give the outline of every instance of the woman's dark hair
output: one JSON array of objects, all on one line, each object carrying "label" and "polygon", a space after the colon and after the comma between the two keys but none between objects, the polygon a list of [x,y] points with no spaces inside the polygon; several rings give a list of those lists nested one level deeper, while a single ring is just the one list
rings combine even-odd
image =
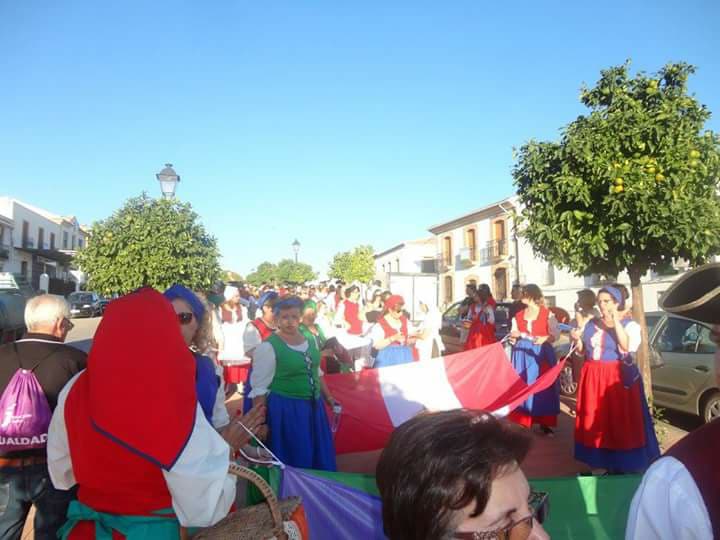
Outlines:
[{"label": "woman's dark hair", "polygon": [[613,283],[611,286],[619,290],[621,293],[623,297],[624,303],[630,298],[630,294],[628,289],[625,285],[618,283]]},{"label": "woman's dark hair", "polygon": [[444,538],[451,532],[453,513],[475,502],[474,516],[482,514],[490,498],[492,482],[508,467],[521,463],[529,451],[531,440],[527,432],[518,426],[482,411],[454,410],[419,415],[405,423],[394,431],[378,462],[376,477],[382,501],[384,531],[390,540],[435,540]]},{"label": "woman's dark hair", "polygon": [[543,298],[543,294],[541,290],[537,285],[533,284],[528,284],[522,287],[522,297],[532,299],[535,303],[539,303],[542,298]]},{"label": "woman's dark hair", "polygon": [[346,299],[349,299],[352,293],[360,290],[358,286],[351,286],[346,289],[345,290],[344,294]]},{"label": "woman's dark hair", "polygon": [[392,297],[392,293],[391,292],[386,290],[381,293],[381,297],[384,303],[391,295]]},{"label": "woman's dark hair", "polygon": [[334,285],[330,285],[327,290],[328,290],[329,293],[331,293],[335,292],[335,287]]},{"label": "woman's dark hair", "polygon": [[382,299],[382,292],[378,291],[377,291],[373,294],[372,298],[371,303],[373,303],[377,302],[378,299]]},{"label": "woman's dark hair", "polygon": [[582,306],[590,308],[594,307],[596,303],[596,296],[594,292],[590,289],[584,289],[577,292],[578,301]]}]

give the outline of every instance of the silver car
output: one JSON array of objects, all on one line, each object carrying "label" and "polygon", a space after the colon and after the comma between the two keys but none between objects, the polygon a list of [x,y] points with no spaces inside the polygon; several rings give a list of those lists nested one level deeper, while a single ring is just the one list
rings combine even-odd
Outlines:
[{"label": "silver car", "polygon": [[[699,416],[706,422],[720,417],[720,389],[717,384],[714,357],[717,346],[710,338],[710,327],[703,323],[662,312],[651,312],[646,314],[652,359],[651,365],[659,365],[651,371],[654,402],[659,407],[680,411]],[[568,363],[560,377],[560,387],[563,394],[573,396],[577,389],[578,369],[573,373],[573,366]]]}]

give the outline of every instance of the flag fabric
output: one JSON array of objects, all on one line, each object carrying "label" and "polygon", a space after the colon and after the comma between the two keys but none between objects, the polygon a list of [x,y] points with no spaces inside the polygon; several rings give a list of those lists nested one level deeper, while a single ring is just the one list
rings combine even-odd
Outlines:
[{"label": "flag fabric", "polygon": [[[294,469],[287,467],[279,475],[280,497],[301,496],[311,538],[322,540],[383,540],[381,505],[374,477],[370,475]],[[529,479],[532,489],[549,493],[549,513],[543,525],[550,537],[572,540],[585,540],[589,538],[600,540],[611,540],[624,537],[626,523],[631,501],[642,477],[638,475],[620,475],[605,477],[577,477],[542,479]]]},{"label": "flag fabric", "polygon": [[280,484],[280,499],[295,496],[301,497],[304,510],[312,540],[385,540],[382,525],[381,501],[378,496],[358,488],[350,487],[339,482],[337,477],[343,473],[334,473],[335,478],[326,478],[314,475],[314,471],[306,471],[285,466],[282,472],[282,478]]},{"label": "flag fabric", "polygon": [[371,451],[384,448],[393,429],[422,411],[451,410],[461,408],[486,410],[500,416],[506,416],[533,394],[549,387],[555,383],[564,365],[564,361],[559,362],[530,385],[524,382],[513,368],[500,342],[484,347],[440,358],[377,369],[363,370],[357,373],[326,375],[324,379],[333,396],[343,407],[334,439],[337,454]]}]

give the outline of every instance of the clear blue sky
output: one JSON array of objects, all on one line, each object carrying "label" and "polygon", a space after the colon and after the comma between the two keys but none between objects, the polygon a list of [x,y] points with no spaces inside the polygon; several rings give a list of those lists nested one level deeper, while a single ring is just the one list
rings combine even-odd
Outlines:
[{"label": "clear blue sky", "polygon": [[[300,258],[323,272],[334,253],[366,242],[381,251],[403,240],[426,236],[428,227],[512,194],[512,148],[531,138],[556,138],[559,128],[584,111],[577,100],[581,83],[594,84],[601,69],[632,58],[634,68],[652,72],[670,60],[684,60],[699,66],[690,89],[718,116],[720,109],[720,2],[709,0],[678,2],[667,0],[589,2],[381,1],[128,1],[123,2],[0,0],[0,191],[61,214],[75,214],[84,224],[106,217],[128,198],[144,191],[159,194],[154,174],[170,161],[182,177],[177,196],[192,203],[209,231],[218,238],[226,267],[245,273],[262,261],[292,256],[291,243],[297,237],[302,244]],[[718,130],[720,123],[716,115],[709,127]]]}]

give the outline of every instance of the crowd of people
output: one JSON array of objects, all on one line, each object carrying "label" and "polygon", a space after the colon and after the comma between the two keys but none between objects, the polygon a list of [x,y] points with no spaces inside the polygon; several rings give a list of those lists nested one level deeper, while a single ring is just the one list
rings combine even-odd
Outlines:
[{"label": "crowd of people", "polygon": [[[207,527],[227,515],[236,499],[236,482],[226,471],[234,459],[330,471],[336,470],[332,415],[341,412],[322,375],[425,361],[443,354],[438,308],[421,302],[414,307],[376,282],[369,285],[336,283],[314,286],[253,288],[236,283],[200,293],[177,283],[161,293],[146,287],[112,302],[97,330],[89,356],[63,343],[72,326],[67,301],[48,294],[31,299],[26,307],[27,337],[0,347],[0,406],[8,400],[45,406],[22,416],[33,419],[33,437],[12,432],[7,418],[0,426],[0,488],[7,488],[7,501],[0,513],[0,538],[18,538],[31,505],[36,506],[36,538],[97,538],[98,530],[115,531],[127,538],[178,538],[179,527]],[[652,465],[661,455],[634,356],[641,343],[640,327],[632,318],[627,289],[620,284],[579,292],[573,321],[559,321],[537,285],[513,286],[509,335],[497,336],[495,300],[488,285],[470,286],[459,311],[466,322],[466,351],[505,340],[513,369],[529,385],[558,363],[553,345],[565,331],[581,364],[575,423],[575,457],[601,474],[649,473],[634,501],[628,530],[648,531],[654,488],[670,490],[668,475],[681,475],[699,514],[717,533],[719,510],[706,494],[718,494],[718,484],[697,476],[710,468],[683,446],[664,466]],[[552,436],[561,410],[557,383],[531,396],[505,420],[480,411],[425,412],[396,429],[376,469],[388,538],[548,538],[541,525],[548,501],[534,500],[520,466],[531,444],[530,429],[537,424],[541,434]],[[243,395],[244,407],[232,418],[225,403],[236,391]],[[691,313],[702,320],[720,324],[720,313]],[[684,538],[659,531],[649,538]],[[706,439],[718,437],[716,421]]]}]

